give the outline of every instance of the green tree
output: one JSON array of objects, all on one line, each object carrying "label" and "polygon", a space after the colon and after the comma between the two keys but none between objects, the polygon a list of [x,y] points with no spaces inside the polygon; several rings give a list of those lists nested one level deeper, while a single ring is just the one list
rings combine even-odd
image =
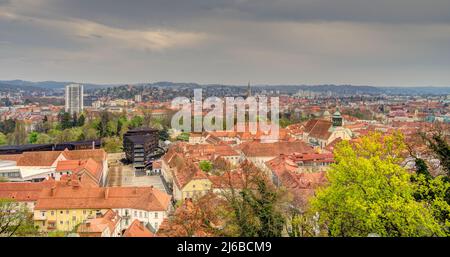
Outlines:
[{"label": "green tree", "polygon": [[9,237],[14,236],[35,235],[36,230],[29,226],[32,222],[31,215],[27,209],[23,205],[18,202],[7,199],[0,199],[0,237],[3,236]]},{"label": "green tree", "polygon": [[122,151],[122,142],[119,137],[108,137],[103,140],[103,148],[106,152],[111,153],[116,153]]},{"label": "green tree", "polygon": [[426,136],[425,134],[422,134],[423,139],[427,142],[429,147],[434,153],[436,157],[440,160],[440,164],[443,169],[447,174],[450,178],[450,146],[445,139],[441,132],[435,132],[431,137],[431,138]]},{"label": "green tree", "polygon": [[199,167],[202,171],[206,172],[210,172],[212,170],[213,166],[209,161],[204,160],[199,162]]},{"label": "green tree", "polygon": [[132,129],[140,127],[143,125],[144,119],[140,116],[134,116],[131,120],[129,124],[129,128]]},{"label": "green tree", "polygon": [[37,138],[36,140],[36,144],[46,144],[53,143],[53,139],[48,135],[43,133],[40,133]]},{"label": "green tree", "polygon": [[36,144],[39,134],[38,132],[31,132],[28,136],[28,142],[31,144]]},{"label": "green tree", "polygon": [[60,126],[61,130],[64,130],[73,127],[73,122],[71,117],[69,113],[67,112],[63,112],[59,114],[59,118]]},{"label": "green tree", "polygon": [[81,114],[78,119],[77,124],[77,126],[82,127],[86,124],[85,123],[86,119],[84,114]]},{"label": "green tree", "polygon": [[367,236],[371,233],[375,233],[381,236],[445,236],[444,231],[425,204],[416,201],[413,196],[414,192],[414,186],[410,179],[410,174],[398,164],[402,161],[400,153],[404,150],[403,137],[398,134],[391,136],[385,136],[378,133],[361,138],[361,143],[352,144],[347,141],[341,142],[336,148],[334,153],[336,162],[328,172],[329,186],[319,190],[311,201],[311,214],[319,214],[319,220],[318,225],[326,230],[330,236]]},{"label": "green tree", "polygon": [[7,143],[7,136],[1,132],[0,133],[0,145],[6,145]]},{"label": "green tree", "polygon": [[24,122],[16,122],[16,126],[14,132],[9,134],[8,135],[8,143],[12,145],[22,145],[27,143],[28,141],[28,135],[26,131],[25,126],[23,123]]}]

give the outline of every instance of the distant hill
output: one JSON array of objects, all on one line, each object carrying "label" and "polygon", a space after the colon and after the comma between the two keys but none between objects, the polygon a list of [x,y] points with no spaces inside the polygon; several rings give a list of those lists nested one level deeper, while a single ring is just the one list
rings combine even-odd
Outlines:
[{"label": "distant hill", "polygon": [[[370,86],[348,85],[334,85],[331,84],[327,85],[252,85],[252,88],[258,88],[262,89],[280,91],[280,93],[294,93],[300,90],[307,90],[317,92],[329,92],[341,94],[365,94],[410,95],[446,95],[450,94],[450,87],[380,87]],[[36,90],[40,89],[45,90],[63,90],[65,85],[78,82],[64,82],[50,81],[34,82],[19,80],[6,80],[4,81],[0,81],[0,90],[29,90],[30,88]],[[137,86],[154,87],[194,88],[217,87],[234,87],[238,86],[243,87],[247,85],[198,84],[196,83],[178,83],[161,81],[163,82],[132,84]],[[80,83],[84,85],[86,90],[98,89],[112,87],[124,86],[124,84],[102,84]]]},{"label": "distant hill", "polygon": [[97,88],[101,88],[117,86],[119,85],[105,85],[85,83],[69,82],[46,81],[38,82],[34,82],[19,80],[9,80],[7,81],[0,81],[0,88],[3,85],[7,86],[28,87],[47,89],[54,90],[60,90],[64,89],[66,85],[75,83],[84,85],[86,89]]}]

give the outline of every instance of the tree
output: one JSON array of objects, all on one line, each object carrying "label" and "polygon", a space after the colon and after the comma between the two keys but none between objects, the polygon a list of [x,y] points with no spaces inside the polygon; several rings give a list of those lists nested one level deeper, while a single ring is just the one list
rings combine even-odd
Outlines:
[{"label": "tree", "polygon": [[65,129],[73,127],[73,122],[69,113],[67,112],[63,112],[59,114],[59,118],[61,130],[65,130]]},{"label": "tree", "polygon": [[86,124],[85,123],[86,119],[84,114],[81,114],[78,119],[77,124],[77,126],[82,127]]},{"label": "tree", "polygon": [[390,136],[382,136],[379,132],[362,138],[360,143],[351,144],[347,141],[340,142],[334,152],[336,162],[328,172],[329,185],[319,190],[311,201],[310,213],[319,215],[318,225],[327,231],[330,236],[367,236],[373,232],[381,236],[441,236],[445,235],[444,231],[425,204],[416,201],[413,196],[414,192],[414,186],[410,179],[410,174],[398,164],[402,161],[401,153],[404,149],[403,137],[400,133]]},{"label": "tree", "polygon": [[94,140],[98,139],[97,130],[93,128],[87,127],[85,127],[82,129],[81,140]]},{"label": "tree", "polygon": [[36,144],[39,134],[40,133],[35,132],[31,132],[28,136],[28,140],[30,144]]},{"label": "tree", "polygon": [[110,115],[107,111],[103,111],[100,115],[100,121],[97,123],[96,128],[98,132],[99,137],[101,138],[106,137],[108,133],[107,130],[107,125],[110,120]]},{"label": "tree", "polygon": [[36,229],[30,228],[30,223],[32,223],[31,215],[26,208],[18,202],[7,199],[0,199],[0,236],[4,236],[9,237],[17,235],[32,234],[36,234]]},{"label": "tree", "polygon": [[42,133],[40,133],[37,137],[37,139],[35,143],[38,144],[49,144],[53,142],[53,140],[49,135]]},{"label": "tree", "polygon": [[7,119],[7,120],[0,122],[0,132],[5,133],[3,134],[8,134],[14,132],[16,125],[16,120],[11,119]]},{"label": "tree", "polygon": [[131,129],[137,128],[142,126],[144,121],[144,119],[140,116],[134,116],[130,122],[129,127]]},{"label": "tree", "polygon": [[202,171],[206,172],[210,172],[212,170],[213,166],[210,161],[203,160],[199,162],[199,167]]},{"label": "tree", "polygon": [[232,172],[226,173],[225,180],[228,190],[223,191],[221,195],[227,202],[228,207],[220,209],[225,212],[220,214],[226,222],[225,223],[224,233],[228,236],[255,237],[278,237],[282,235],[282,231],[285,223],[285,216],[284,218],[286,200],[284,191],[276,188],[270,183],[264,173],[251,163],[246,161],[239,166],[240,179],[236,180],[231,178]]},{"label": "tree", "polygon": [[446,173],[449,178],[450,176],[450,145],[449,145],[440,131],[434,133],[431,137],[428,137],[424,134],[422,134],[423,139],[427,142],[429,147],[433,152],[434,154],[440,161],[441,166]]},{"label": "tree", "polygon": [[7,139],[6,135],[0,132],[0,145],[6,145],[7,143]]},{"label": "tree", "polygon": [[28,140],[28,136],[24,125],[23,122],[16,122],[16,126],[14,132],[10,134],[8,134],[8,143],[12,145],[21,145],[26,144]]},{"label": "tree", "polygon": [[121,151],[123,146],[122,147],[122,142],[119,137],[108,137],[103,140],[103,147],[106,152],[111,153],[116,153]]}]

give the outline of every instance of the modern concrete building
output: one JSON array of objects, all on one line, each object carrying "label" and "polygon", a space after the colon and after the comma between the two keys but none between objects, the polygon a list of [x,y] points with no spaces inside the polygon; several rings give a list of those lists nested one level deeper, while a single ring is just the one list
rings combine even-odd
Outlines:
[{"label": "modern concrete building", "polygon": [[84,108],[84,100],[83,85],[75,84],[68,84],[70,85],[66,85],[65,92],[65,111],[71,114],[78,113],[78,114],[82,112]]}]

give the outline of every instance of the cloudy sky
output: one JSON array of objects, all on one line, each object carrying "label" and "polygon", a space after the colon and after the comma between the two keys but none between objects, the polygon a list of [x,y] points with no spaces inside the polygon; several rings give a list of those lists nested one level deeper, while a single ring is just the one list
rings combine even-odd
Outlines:
[{"label": "cloudy sky", "polygon": [[189,0],[0,0],[0,79],[20,79],[36,81],[49,80],[101,83],[127,83],[163,81],[238,84],[246,84],[248,80],[255,84],[321,84],[325,83],[385,86],[450,86],[450,0]]}]

